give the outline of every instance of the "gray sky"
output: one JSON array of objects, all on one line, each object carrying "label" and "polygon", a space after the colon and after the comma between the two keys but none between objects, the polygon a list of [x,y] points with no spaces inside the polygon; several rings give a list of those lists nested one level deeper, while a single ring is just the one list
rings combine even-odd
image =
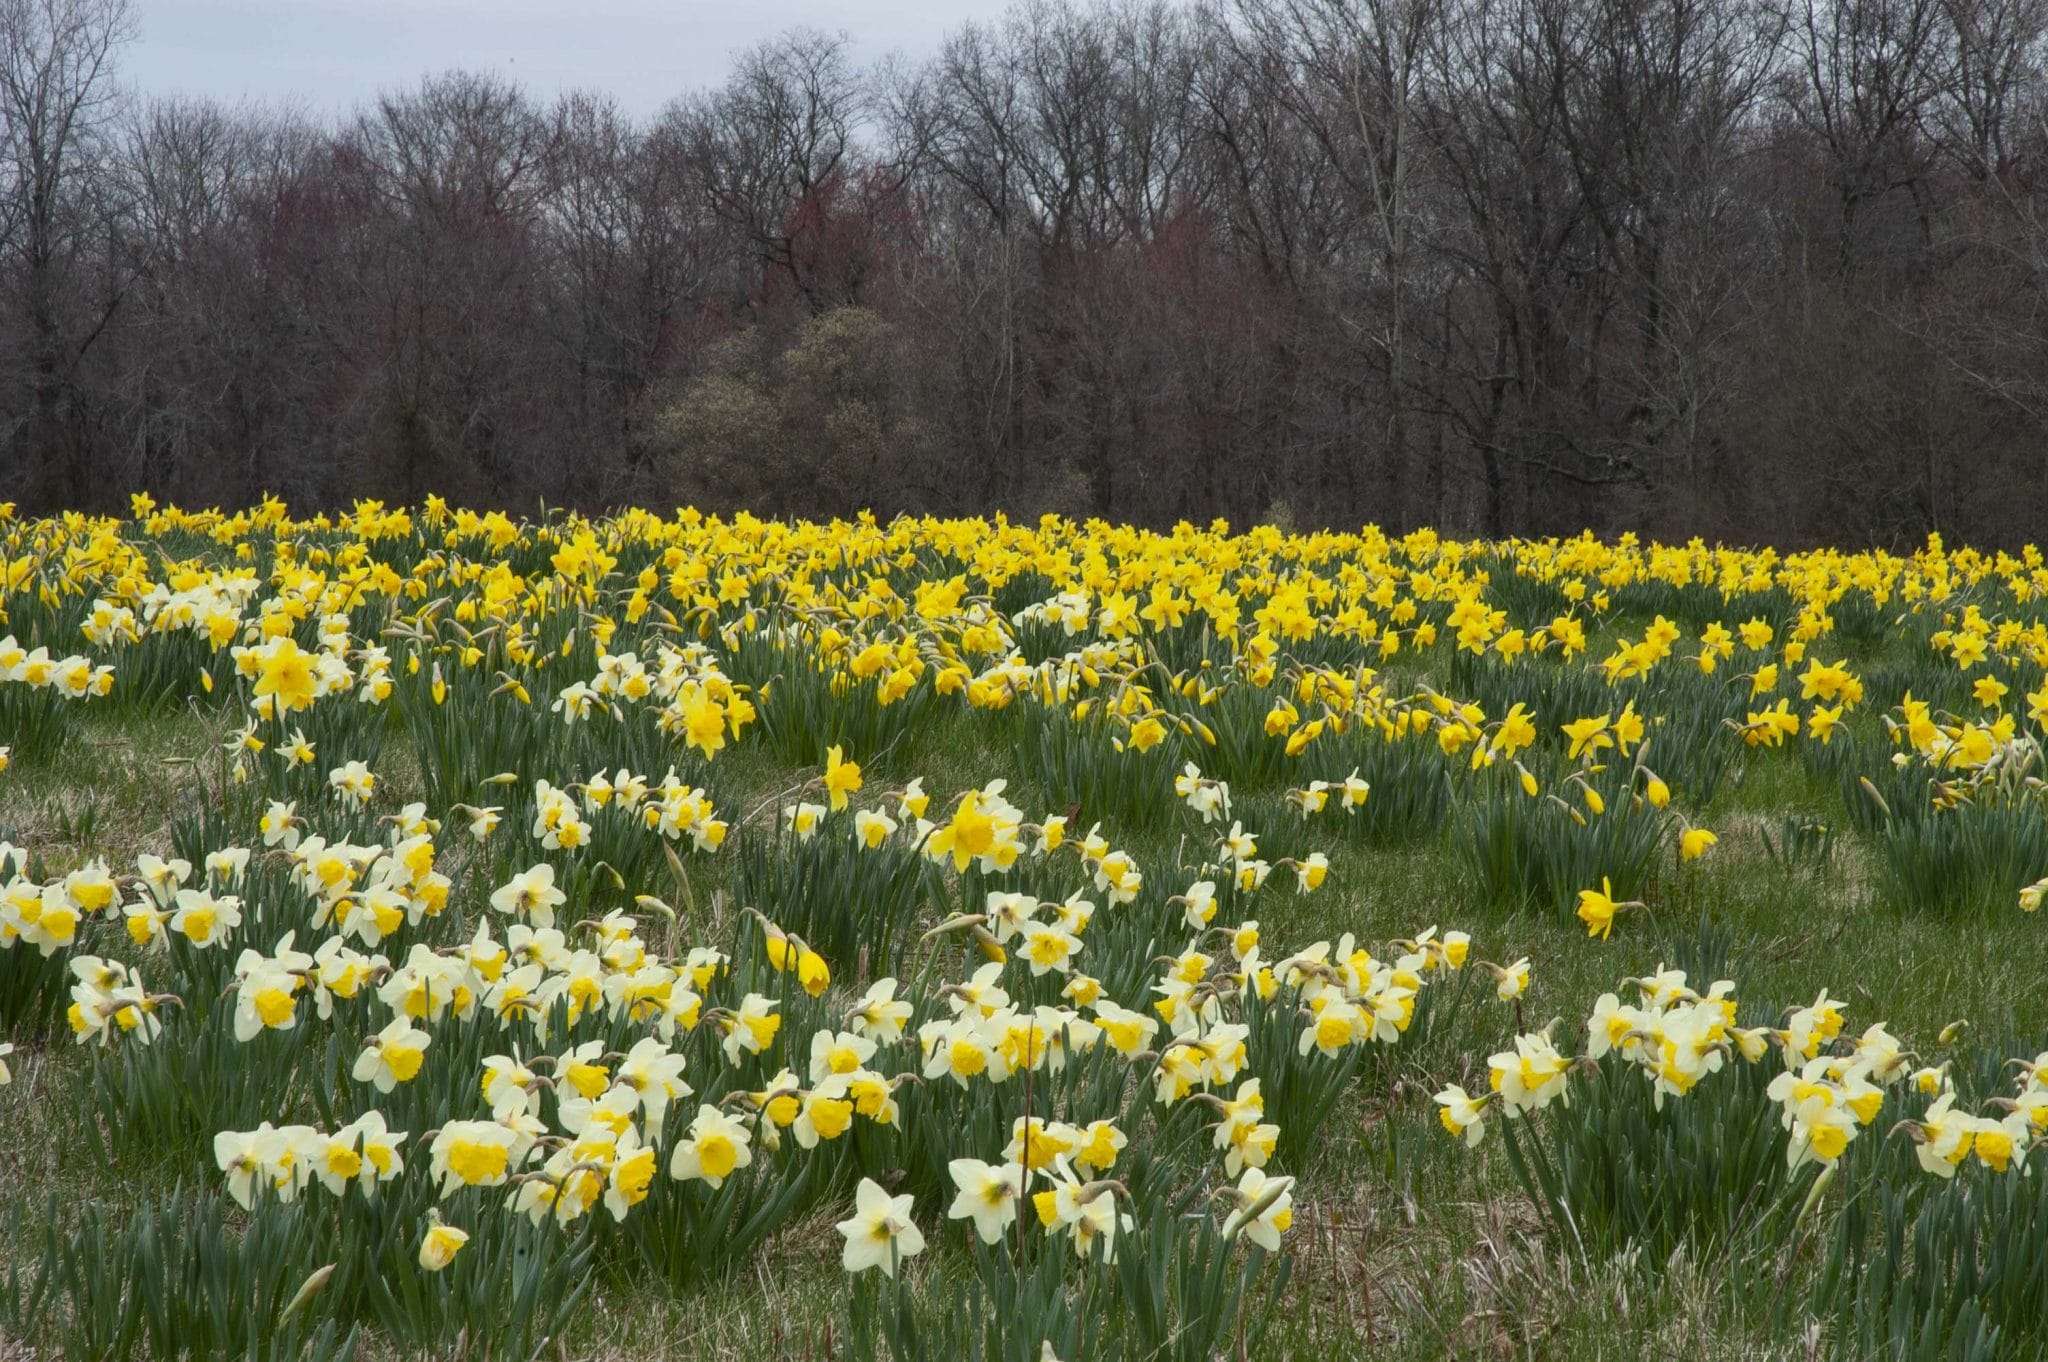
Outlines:
[{"label": "gray sky", "polygon": [[608,90],[630,113],[651,114],[677,93],[719,82],[734,53],[790,27],[805,25],[851,35],[856,57],[866,61],[894,51],[921,58],[962,22],[999,16],[1005,0],[518,0],[133,0],[141,35],[122,57],[126,82],[144,94],[191,94],[224,100],[300,101],[315,113],[346,113],[382,90],[408,85],[424,74],[457,66],[503,73],[543,97],[576,87]]}]

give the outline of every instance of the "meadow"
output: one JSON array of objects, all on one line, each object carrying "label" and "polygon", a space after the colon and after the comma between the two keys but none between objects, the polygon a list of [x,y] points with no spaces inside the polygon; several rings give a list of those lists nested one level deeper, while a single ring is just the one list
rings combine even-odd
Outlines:
[{"label": "meadow", "polygon": [[1428,1357],[1994,1359],[2048,1354],[2048,770],[2048,568],[2040,553],[1816,551],[1180,526],[1167,533],[1068,519],[789,522],[641,511],[538,519],[363,502],[343,516],[178,511],[137,495],[129,518],[0,516],[0,1357],[1198,1359]]}]

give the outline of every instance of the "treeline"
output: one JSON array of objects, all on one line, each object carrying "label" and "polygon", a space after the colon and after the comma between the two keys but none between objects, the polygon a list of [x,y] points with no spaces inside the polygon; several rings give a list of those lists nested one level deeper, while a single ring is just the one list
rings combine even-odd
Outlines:
[{"label": "treeline", "polygon": [[2048,0],[1120,0],[1090,5],[1023,0],[998,25],[961,27],[927,60],[860,67],[844,39],[798,30],[738,57],[726,82],[636,120],[599,93],[541,102],[499,78],[455,71],[379,97],[347,119],[125,95],[117,67],[132,21],[121,0],[0,0],[0,494],[33,509],[117,506],[138,487],[187,504],[243,503],[272,490],[305,507],[441,494],[477,505],[697,505],[789,514],[1055,510],[1165,524],[1184,517],[1534,534],[1594,528],[1778,542],[1915,540],[1931,530],[1990,544],[2040,537],[2048,511]]}]

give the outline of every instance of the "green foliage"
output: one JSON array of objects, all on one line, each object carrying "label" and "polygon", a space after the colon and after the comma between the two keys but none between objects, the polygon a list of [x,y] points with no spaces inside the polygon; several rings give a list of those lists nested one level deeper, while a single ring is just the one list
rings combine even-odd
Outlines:
[{"label": "green foliage", "polygon": [[1153,828],[1175,816],[1174,776],[1180,768],[1172,756],[1177,749],[1172,737],[1152,752],[1127,754],[1115,750],[1110,728],[1100,709],[1077,721],[1066,710],[1050,709],[1014,725],[1012,749],[1018,769],[1055,812],[1078,806],[1077,826],[1082,829],[1098,821],[1132,832]]},{"label": "green foliage", "polygon": [[655,437],[667,454],[680,501],[795,514],[900,501],[904,480],[929,468],[938,434],[918,412],[914,399],[918,368],[903,361],[908,337],[877,313],[858,307],[839,307],[805,318],[783,346],[768,343],[760,333],[734,337],[710,348],[702,372],[687,383],[655,420]]},{"label": "green foliage", "polygon": [[1839,839],[1836,829],[1828,824],[1800,814],[1785,814],[1778,819],[1775,830],[1767,826],[1759,830],[1759,838],[1766,853],[1772,861],[1788,874],[1824,875],[1832,868]]},{"label": "green foliage", "polygon": [[1762,1256],[1783,1241],[1814,1170],[1788,1176],[1778,1106],[1764,1097],[1771,1070],[1732,1058],[1723,1073],[1708,1076],[1684,1097],[1667,1096],[1660,1105],[1640,1069],[1609,1055],[1562,1101],[1527,1119],[1499,1121],[1508,1161],[1557,1241],[1580,1256],[1598,1259],[1639,1249],[1653,1265],[1664,1262],[1683,1246],[1699,1257],[1737,1262]]},{"label": "green foliage", "polygon": [[1476,795],[1466,805],[1453,833],[1455,850],[1483,893],[1495,902],[1569,914],[1579,892],[1611,880],[1613,896],[1621,901],[1641,897],[1647,886],[1668,826],[1665,816],[1637,799],[1626,784],[1627,766],[1617,763],[1591,783],[1604,802],[1604,813],[1593,814],[1575,781],[1532,796],[1524,793],[1512,769],[1485,773]]},{"label": "green foliage", "polygon": [[1042,1347],[1061,1358],[1085,1358],[1108,1362],[1204,1362],[1220,1356],[1255,1356],[1273,1322],[1291,1272],[1291,1260],[1270,1261],[1261,1248],[1225,1238],[1223,1215],[1196,1192],[1173,1196],[1141,1193],[1121,1235],[1141,1236],[1148,1251],[1118,1253],[1111,1263],[1077,1261],[1065,1244],[1035,1240],[1025,1246],[972,1244],[963,1272],[920,1291],[875,1273],[854,1284],[848,1306],[848,1356],[858,1362],[887,1358],[897,1362],[1039,1362]]},{"label": "green foliage", "polygon": [[1998,1175],[1976,1167],[1939,1183],[1897,1158],[1848,1190],[1811,1288],[1814,1312],[1830,1326],[1830,1344],[1836,1357],[1894,1362],[1989,1362],[1993,1359],[2038,1355],[2048,1347],[2048,1159],[2036,1151],[2027,1170]]},{"label": "green foliage", "polygon": [[323,1265],[325,1226],[308,1216],[258,1216],[240,1229],[230,1224],[223,1198],[179,1189],[139,1205],[124,1221],[96,1203],[79,1208],[70,1226],[55,1198],[46,1205],[40,1237],[23,1237],[23,1206],[14,1207],[15,1238],[33,1244],[39,1256],[31,1268],[12,1263],[0,1299],[0,1320],[17,1339],[49,1338],[66,1356],[121,1362],[131,1358],[254,1359],[346,1359],[354,1355],[359,1332],[328,1314],[316,1284],[308,1304],[297,1299]]},{"label": "green foliage", "polygon": [[764,636],[744,636],[729,655],[733,679],[751,687],[759,703],[758,734],[770,752],[785,764],[819,766],[830,746],[840,746],[848,759],[870,764],[899,746],[930,721],[935,698],[929,685],[920,685],[901,698],[885,701],[878,687],[887,674],[858,682],[840,671],[820,666],[816,654],[796,640],[780,641]]},{"label": "green foliage", "polygon": [[1901,910],[1963,914],[2010,911],[2020,888],[2048,875],[2048,815],[2041,807],[1968,804],[1951,809],[1931,810],[1918,817],[1889,818],[1878,841],[1883,895]]},{"label": "green foliage", "polygon": [[[894,840],[873,849],[835,829],[806,838],[795,835],[778,809],[772,827],[740,843],[734,887],[742,905],[756,908],[819,951],[836,970],[851,971],[864,962],[870,977],[899,974],[911,944],[929,865],[916,847]],[[850,811],[827,817],[841,822],[853,818]]]},{"label": "green foliage", "polygon": [[[1427,736],[1385,739],[1374,732],[1357,732],[1332,740],[1327,750],[1318,743],[1312,765],[1318,777],[1336,784],[1354,772],[1371,786],[1365,804],[1355,809],[1331,808],[1317,821],[1316,831],[1372,846],[1411,845],[1441,838],[1453,811],[1454,789],[1447,759]],[[1304,757],[1303,767],[1310,768],[1312,759]]]},{"label": "green foliage", "polygon": [[65,698],[54,687],[32,688],[25,685],[0,683],[0,746],[11,747],[11,760],[26,767],[44,763],[77,739],[81,718],[79,702]]},{"label": "green foliage", "polygon": [[69,976],[67,951],[48,956],[35,949],[21,947],[0,950],[0,1034],[12,1039],[28,1040],[55,1034],[68,999]]},{"label": "green foliage", "polygon": [[[666,1195],[652,1198],[610,1235],[610,1266],[618,1279],[630,1283],[648,1272],[666,1289],[681,1296],[710,1287],[754,1260],[764,1244],[835,1183],[831,1160],[789,1150],[778,1156],[765,1156],[712,1190],[700,1184],[669,1189]],[[661,1163],[666,1163],[668,1149],[662,1149]]]}]

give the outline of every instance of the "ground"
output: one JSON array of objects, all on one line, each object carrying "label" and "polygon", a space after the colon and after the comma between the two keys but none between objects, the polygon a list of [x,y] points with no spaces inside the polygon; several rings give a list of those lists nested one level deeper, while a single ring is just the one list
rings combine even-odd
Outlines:
[{"label": "ground", "polygon": [[[1335,1127],[1294,1227],[1295,1274],[1268,1355],[1351,1359],[1470,1357],[1642,1358],[1799,1356],[1803,1343],[1758,1321],[1766,1283],[1730,1279],[1714,1265],[1681,1261],[1650,1275],[1625,1262],[1584,1262],[1546,1241],[1497,1145],[1454,1157],[1427,1100],[1444,1081],[1483,1087],[1483,1049],[1436,1067],[1403,1065],[1388,1095],[1361,1100]],[[2015,914],[1966,924],[1871,903],[1867,847],[1850,838],[1824,873],[1788,873],[1767,854],[1762,836],[1786,813],[1830,817],[1836,796],[1784,753],[1765,754],[1700,816],[1722,839],[1675,901],[1595,943],[1574,918],[1498,906],[1466,884],[1448,847],[1336,848],[1329,891],[1288,903],[1292,940],[1351,932],[1378,942],[1435,922],[1462,926],[1488,958],[1537,962],[1525,1009],[1532,1027],[1554,1015],[1574,1020],[1597,994],[1680,957],[1710,923],[1746,996],[1802,1002],[1825,988],[1850,1004],[1855,1022],[1884,1021],[1900,1036],[1928,1037],[1961,1018],[1988,1034],[2038,1034],[2048,1027],[2048,993],[2041,986],[2037,924]],[[655,1359],[765,1359],[831,1357],[840,1289],[829,1213],[817,1213],[784,1229],[754,1269],[714,1295],[670,1299],[646,1286],[600,1287],[570,1353]],[[103,854],[117,865],[168,841],[170,817],[184,799],[205,797],[199,775],[239,716],[219,708],[89,726],[47,768],[18,772],[0,801],[0,823],[25,842]],[[117,1205],[154,1187],[146,1169],[109,1172],[80,1157],[53,1104],[33,1085],[13,1094],[0,1167],[6,1185]],[[974,749],[971,727],[920,745],[955,758],[950,769],[926,767],[928,787],[950,789],[1006,773],[1008,752]],[[759,761],[746,782],[747,808],[800,784],[809,772]],[[58,1042],[32,1082],[55,1085],[82,1059]],[[1133,841],[1142,863],[1166,850]],[[715,870],[697,888],[707,897],[719,887]]]}]

